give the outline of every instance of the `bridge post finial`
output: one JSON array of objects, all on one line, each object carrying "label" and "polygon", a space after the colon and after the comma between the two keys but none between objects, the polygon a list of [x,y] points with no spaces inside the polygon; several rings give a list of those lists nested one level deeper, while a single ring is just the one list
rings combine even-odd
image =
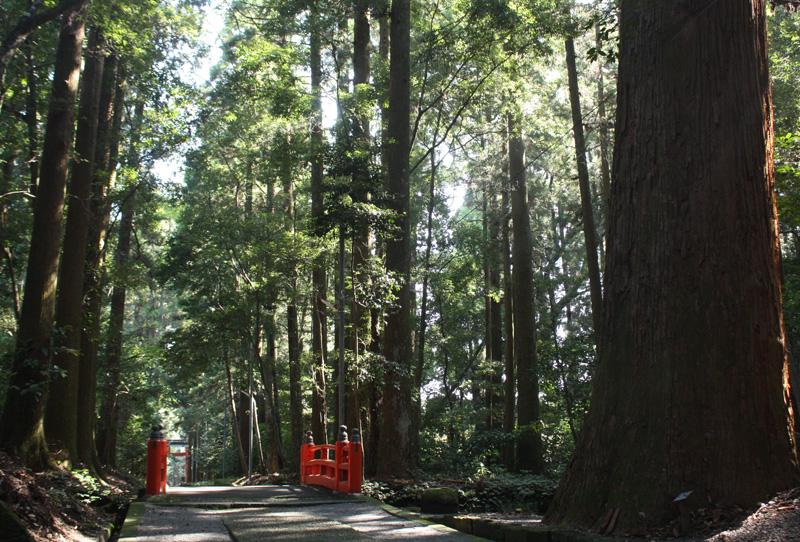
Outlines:
[{"label": "bridge post finial", "polygon": [[339,427],[339,431],[338,440],[340,442],[348,442],[348,437],[347,428],[344,424]]}]

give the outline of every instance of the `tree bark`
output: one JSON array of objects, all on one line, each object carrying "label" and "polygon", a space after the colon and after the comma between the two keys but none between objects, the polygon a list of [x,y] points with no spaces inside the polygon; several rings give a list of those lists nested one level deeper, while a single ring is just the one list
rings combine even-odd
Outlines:
[{"label": "tree bark", "polygon": [[539,425],[539,393],[533,283],[532,252],[532,238],[530,222],[524,145],[517,120],[512,113],[508,113],[508,143],[513,233],[512,257],[513,261],[513,287],[514,351],[518,373],[518,416],[517,465],[519,469],[539,474],[543,470],[542,447]]},{"label": "tree bark", "polygon": [[89,219],[89,202],[91,191],[99,111],[99,104],[105,58],[105,41],[98,28],[92,28],[86,51],[81,86],[81,92],[71,176],[68,187],[68,205],[62,253],[59,271],[55,318],[54,350],[52,360],[55,372],[51,379],[45,421],[45,428],[49,444],[56,457],[72,464],[78,461],[77,447],[78,389],[81,330],[83,325],[82,307],[85,258]]},{"label": "tree bark", "polygon": [[390,35],[391,47],[389,97],[389,112],[387,128],[388,144],[387,192],[390,199],[390,209],[395,212],[394,224],[397,233],[386,239],[386,271],[392,273],[398,282],[396,306],[387,313],[383,350],[388,364],[385,377],[377,475],[381,478],[402,477],[416,462],[409,450],[411,423],[412,384],[409,372],[413,365],[411,313],[412,303],[411,278],[410,199],[409,186],[410,118],[410,0],[393,0],[391,8],[391,24]]},{"label": "tree bark", "polygon": [[598,261],[597,236],[595,226],[590,183],[586,155],[586,146],[583,125],[574,42],[573,37],[568,37],[565,43],[566,57],[569,85],[569,91],[573,125],[573,130],[581,203],[581,209],[586,255],[586,261],[589,277],[591,300],[592,320],[596,346],[599,352],[601,344],[599,331],[602,320],[602,286]]},{"label": "tree bark", "polygon": [[787,359],[781,306],[780,253],[774,191],[772,106],[767,53],[765,1],[670,3],[623,0],[621,5],[619,90],[608,250],[602,350],[593,385],[591,406],[574,458],[563,479],[547,518],[550,522],[599,527],[612,513],[617,533],[634,532],[668,523],[676,514],[672,500],[683,491],[693,491],[683,508],[740,506],[745,509],[799,483],[792,413],[788,407]]},{"label": "tree bark", "polygon": [[60,242],[68,159],[73,139],[74,104],[77,91],[85,24],[79,11],[68,11],[64,16],[57,47],[55,68],[41,163],[41,179],[34,210],[34,220],[21,314],[13,363],[0,428],[0,444],[4,450],[18,457],[28,466],[38,468],[48,463],[43,421],[46,402]]}]

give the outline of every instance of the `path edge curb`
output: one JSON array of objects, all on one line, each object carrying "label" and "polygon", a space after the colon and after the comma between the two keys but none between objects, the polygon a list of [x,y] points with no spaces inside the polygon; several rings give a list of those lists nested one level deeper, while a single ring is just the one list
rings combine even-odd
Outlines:
[{"label": "path edge curb", "polygon": [[122,540],[126,538],[134,538],[137,532],[139,523],[145,511],[145,503],[142,501],[135,501],[130,503],[118,540]]},{"label": "path edge curb", "polygon": [[407,520],[416,522],[420,524],[434,529],[440,532],[448,534],[457,534],[466,537],[471,540],[478,541],[485,541],[487,539],[476,536],[424,518],[418,513],[412,512],[387,504],[369,496],[365,496],[366,501],[379,507],[390,514]]}]

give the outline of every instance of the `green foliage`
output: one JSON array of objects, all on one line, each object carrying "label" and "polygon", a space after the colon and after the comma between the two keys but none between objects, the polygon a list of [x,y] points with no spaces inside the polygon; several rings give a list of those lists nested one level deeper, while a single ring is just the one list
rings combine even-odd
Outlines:
[{"label": "green foliage", "polygon": [[459,512],[494,512],[509,513],[522,512],[543,513],[553,498],[557,483],[552,479],[539,476],[511,474],[500,471],[466,480],[449,480],[409,483],[393,483],[370,481],[365,482],[363,488],[365,494],[392,505],[404,507],[419,507],[423,493],[431,488],[444,487],[457,489],[459,494]]}]

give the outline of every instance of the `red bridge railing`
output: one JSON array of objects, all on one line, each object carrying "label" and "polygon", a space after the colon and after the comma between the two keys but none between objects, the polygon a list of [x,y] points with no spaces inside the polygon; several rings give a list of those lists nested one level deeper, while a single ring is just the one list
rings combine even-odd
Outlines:
[{"label": "red bridge railing", "polygon": [[305,442],[301,445],[300,458],[300,480],[302,484],[320,486],[342,493],[360,493],[363,479],[363,450],[360,435],[357,429],[353,430],[352,440],[348,440],[346,426],[340,426],[338,441],[333,445],[315,445],[312,433],[307,431]]}]

